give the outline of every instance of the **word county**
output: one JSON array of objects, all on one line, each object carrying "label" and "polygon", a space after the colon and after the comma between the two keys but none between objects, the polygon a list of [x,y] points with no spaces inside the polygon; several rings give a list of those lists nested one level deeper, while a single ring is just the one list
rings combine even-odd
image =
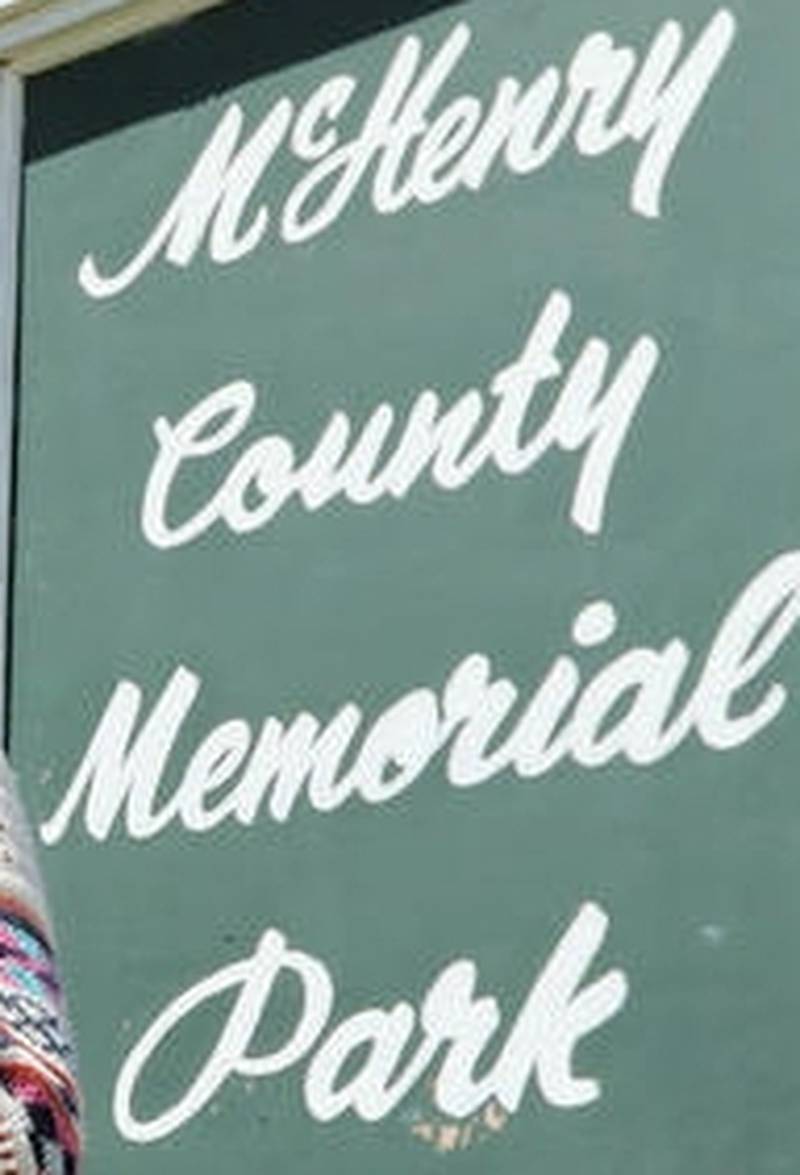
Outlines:
[{"label": "word county", "polygon": [[[473,387],[448,406],[429,388],[417,394],[401,424],[392,405],[382,402],[356,430],[345,412],[334,411],[309,455],[301,460],[288,438],[278,434],[261,435],[237,453],[237,446],[256,408],[256,388],[240,379],[213,391],[173,424],[162,416],[153,423],[158,451],[146,483],[141,512],[141,529],[149,544],[162,549],[186,546],[218,523],[240,535],[266,527],[293,497],[310,513],[341,497],[353,505],[367,506],[386,498],[401,500],[425,473],[440,490],[455,491],[467,485],[483,468],[492,465],[506,476],[522,476],[552,450],[582,455],[570,512],[571,521],[586,534],[600,533],[609,484],[638,406],[661,357],[657,343],[649,334],[638,338],[614,371],[609,371],[611,351],[607,341],[594,336],[585,342],[566,371],[557,351],[572,315],[572,301],[562,290],[550,294],[517,359],[494,375],[486,394]],[[200,506],[177,522],[170,499],[183,472],[191,472],[224,451],[230,468]],[[563,381],[548,410],[541,410],[539,400],[550,397],[545,385],[563,374]]]}]

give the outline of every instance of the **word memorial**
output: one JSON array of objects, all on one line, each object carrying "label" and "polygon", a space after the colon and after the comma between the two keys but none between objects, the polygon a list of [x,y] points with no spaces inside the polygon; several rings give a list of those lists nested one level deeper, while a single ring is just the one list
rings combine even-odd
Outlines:
[{"label": "word memorial", "polygon": [[[800,1042],[799,791],[800,588],[797,169],[782,136],[800,89],[793,53],[800,17],[789,4],[720,7],[686,0],[407,4],[363,20],[352,5],[313,5],[299,47],[287,6],[231,5],[35,82],[25,192],[10,748],[30,792],[65,946],[90,1116],[88,1172],[209,1173],[228,1165],[300,1175],[435,1172],[444,1160],[501,1175],[633,1172],[774,1175],[800,1164],[795,1065]],[[168,51],[177,75],[149,85]],[[121,80],[103,99],[109,60]]]}]

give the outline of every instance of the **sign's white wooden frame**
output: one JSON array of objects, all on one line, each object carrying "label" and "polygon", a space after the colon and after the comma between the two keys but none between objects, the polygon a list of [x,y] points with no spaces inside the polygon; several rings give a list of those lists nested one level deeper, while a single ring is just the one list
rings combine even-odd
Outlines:
[{"label": "sign's white wooden frame", "polygon": [[0,1],[0,217],[0,741],[4,747],[7,740],[6,720],[7,638],[12,531],[12,489],[18,283],[19,207],[21,184],[25,78],[220,3],[226,0],[10,0]]}]

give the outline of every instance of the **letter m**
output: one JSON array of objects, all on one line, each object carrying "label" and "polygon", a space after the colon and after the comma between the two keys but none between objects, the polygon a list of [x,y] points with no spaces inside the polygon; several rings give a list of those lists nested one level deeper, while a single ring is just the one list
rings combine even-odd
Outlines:
[{"label": "letter m", "polygon": [[118,682],[81,763],[59,807],[39,829],[45,844],[55,844],[62,838],[81,803],[85,801],[85,824],[90,835],[100,842],[107,838],[123,805],[127,801],[127,830],[134,839],[145,839],[159,831],[162,823],[152,813],[153,801],[167,760],[183,723],[196,698],[201,680],[181,665],[173,674],[152,713],[135,734],[142,698],[140,687],[129,681]]},{"label": "letter m", "polygon": [[100,300],[120,293],[136,281],[162,251],[169,263],[185,268],[192,260],[209,232],[209,254],[216,263],[230,263],[249,253],[262,239],[268,225],[268,211],[265,205],[259,207],[246,230],[240,232],[239,225],[247,202],[288,129],[293,110],[291,102],[284,98],[277,102],[247,142],[239,147],[244,112],[236,102],[229,106],[167,210],[139,251],[115,273],[101,274],[93,254],[84,255],[78,274],[79,284],[89,296]]}]

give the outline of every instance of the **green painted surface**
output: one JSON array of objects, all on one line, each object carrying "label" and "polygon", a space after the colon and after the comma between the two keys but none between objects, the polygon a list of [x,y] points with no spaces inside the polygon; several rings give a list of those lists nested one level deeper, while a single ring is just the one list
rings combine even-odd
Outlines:
[{"label": "green painted surface", "polygon": [[[566,63],[584,35],[605,27],[622,43],[645,47],[668,17],[696,38],[716,9],[704,0],[475,0],[219,87],[219,91],[33,154],[26,172],[11,729],[11,751],[32,813],[40,822],[56,811],[117,682],[137,682],[148,712],[179,664],[203,680],[164,775],[161,795],[170,796],[200,739],[225,719],[291,718],[305,709],[326,722],[349,700],[373,718],[414,686],[440,690],[463,657],[480,651],[528,697],[557,654],[573,652],[587,678],[628,647],[684,638],[694,656],[681,697],[690,691],[717,627],[739,592],[774,556],[797,546],[800,331],[796,49],[800,17],[789,0],[736,1],[737,39],[669,170],[661,218],[649,221],[629,209],[629,185],[641,148],[631,144],[594,160],[566,145],[542,171],[520,178],[498,167],[481,190],[380,217],[362,189],[329,232],[290,248],[274,235],[238,263],[217,267],[202,250],[186,269],[157,262],[127,291],[103,302],[87,298],[76,281],[82,256],[121,260],[145,238],[233,96],[254,125],[283,93],[302,102],[320,82],[344,69],[360,79],[349,125],[353,134],[403,34],[417,32],[431,53],[462,18],[474,39],[446,95],[489,94],[504,73],[530,80],[549,63]],[[771,679],[790,691],[783,713],[745,745],[720,753],[693,735],[658,763],[639,767],[621,757],[592,770],[570,761],[530,781],[507,769],[472,789],[450,785],[444,752],[394,801],[317,813],[302,794],[290,818],[192,833],[176,821],[146,841],[127,837],[122,816],[105,842],[89,837],[79,811],[59,843],[43,850],[79,1038],[88,1103],[89,1175],[209,1175],[226,1167],[291,1175],[424,1175],[440,1171],[614,1175],[781,1175],[800,1163],[800,955],[797,695],[800,641],[790,637],[737,707],[751,709]],[[482,992],[497,995],[506,1025],[580,904],[599,902],[611,923],[592,975],[621,966],[631,987],[626,1007],[575,1051],[576,1069],[602,1080],[600,1100],[574,1111],[545,1105],[534,1082],[505,1128],[444,1156],[413,1129],[437,1115],[425,1080],[383,1121],[368,1124],[349,1113],[323,1125],[302,1104],[303,1065],[264,1080],[230,1079],[204,1111],[168,1138],[143,1146],[124,1141],[111,1118],[111,1094],[123,1059],[166,1002],[218,968],[249,955],[267,926],[326,963],[337,987],[335,1020],[364,1007],[419,999],[445,962],[467,956],[478,964]],[[563,349],[568,364],[591,333],[609,340],[615,366],[640,334],[656,337],[663,354],[618,458],[601,535],[588,537],[568,519],[580,458],[553,452],[523,477],[486,469],[458,492],[444,493],[423,476],[403,500],[356,507],[340,499],[313,514],[292,501],[268,527],[240,536],[217,524],[192,544],[164,552],[147,543],[138,524],[143,490],[155,456],[154,419],[175,420],[212,389],[247,378],[260,392],[247,438],[275,430],[308,453],[334,409],[362,421],[384,400],[404,415],[416,393],[431,386],[450,404],[515,358],[550,291],[568,290],[576,311]],[[80,127],[81,111],[148,91],[148,44],[116,57],[117,94],[96,86],[93,62],[33,85],[31,142],[45,136],[48,119]],[[159,1113],[186,1084],[222,1024],[220,1005],[176,1039],[137,1104],[142,1116]],[[603,650],[575,652],[569,629],[581,606],[600,597],[614,602],[621,628]],[[227,453],[197,464],[175,501],[176,513],[206,499],[231,462]],[[280,152],[263,187],[276,210],[304,167]],[[259,1039],[276,1042],[297,1011],[289,999],[273,1003]],[[177,31],[152,43],[173,48],[177,76],[194,51]],[[229,52],[243,36],[234,5],[223,22]]]}]

